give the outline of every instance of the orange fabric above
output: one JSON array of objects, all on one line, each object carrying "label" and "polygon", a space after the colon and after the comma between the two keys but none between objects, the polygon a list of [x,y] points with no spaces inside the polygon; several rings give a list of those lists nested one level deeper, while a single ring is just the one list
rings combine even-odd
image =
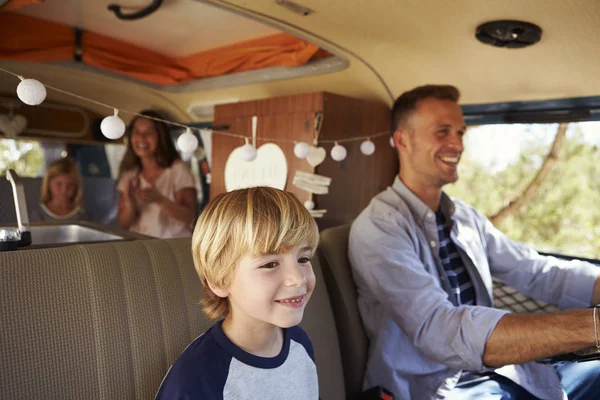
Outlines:
[{"label": "orange fabric above", "polygon": [[[170,58],[148,50],[102,35],[90,32],[83,32],[82,41],[82,59],[85,64],[130,76],[137,79],[161,85],[172,85],[197,79],[278,66],[293,67],[305,64],[311,59],[325,57],[331,55],[317,46],[285,33],[270,36],[209,50],[179,58]],[[73,28],[67,26],[13,13],[0,13],[0,35],[3,39],[0,43],[0,59],[20,61],[31,61],[44,62],[73,60],[75,50],[75,36]]]},{"label": "orange fabric above", "polygon": [[88,65],[124,74],[137,79],[161,85],[172,85],[195,79],[189,73],[185,67],[179,64],[174,60],[151,51],[116,40],[96,33],[84,32],[82,38],[83,62]]},{"label": "orange fabric above", "polygon": [[43,62],[62,61],[73,59],[75,44],[75,37],[73,29],[63,25],[13,13],[0,13],[0,54],[0,59],[19,61]]},{"label": "orange fabric above", "polygon": [[317,53],[319,47],[285,33],[266,37],[209,50],[188,56],[179,58],[179,63],[186,66],[194,77],[198,78],[216,76],[232,73],[277,66],[293,67],[305,64]]},{"label": "orange fabric above", "polygon": [[29,5],[38,4],[45,2],[45,0],[8,0],[8,2],[2,6],[0,6],[0,11],[9,11],[18,9]]}]

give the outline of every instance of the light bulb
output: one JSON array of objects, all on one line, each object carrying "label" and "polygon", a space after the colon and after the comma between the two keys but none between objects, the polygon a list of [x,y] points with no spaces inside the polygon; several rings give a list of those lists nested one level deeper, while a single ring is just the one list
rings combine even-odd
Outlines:
[{"label": "light bulb", "polygon": [[373,142],[369,139],[368,139],[361,143],[360,148],[361,152],[365,155],[368,156],[372,155],[375,151],[375,146]]},{"label": "light bulb", "polygon": [[307,143],[303,142],[299,142],[295,144],[294,149],[294,153],[297,158],[302,159],[306,159],[310,152],[310,147]]},{"label": "light bulb", "polygon": [[239,155],[243,161],[250,162],[256,159],[257,155],[257,151],[255,147],[249,143],[247,137],[246,140],[245,138],[246,142],[242,147],[241,145]]},{"label": "light bulb", "polygon": [[177,141],[177,145],[180,150],[184,153],[191,153],[195,151],[198,147],[198,140],[196,136],[192,132],[190,128],[187,128],[185,132],[178,137]]},{"label": "light bulb", "polygon": [[339,162],[344,160],[346,158],[347,154],[347,150],[336,142],[330,153],[332,159]]},{"label": "light bulb", "polygon": [[44,85],[38,81],[34,79],[22,79],[16,89],[17,95],[22,102],[28,105],[34,106],[42,103],[46,97],[47,93]]},{"label": "light bulb", "polygon": [[114,108],[114,115],[112,116],[106,117],[102,120],[100,128],[103,135],[109,139],[114,140],[121,138],[124,134],[126,129],[125,123],[118,117],[118,110]]}]

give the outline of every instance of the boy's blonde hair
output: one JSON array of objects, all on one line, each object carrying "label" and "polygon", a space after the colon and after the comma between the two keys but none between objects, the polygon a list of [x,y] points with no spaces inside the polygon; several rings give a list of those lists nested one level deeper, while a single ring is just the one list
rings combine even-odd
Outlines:
[{"label": "boy's blonde hair", "polygon": [[305,243],[314,251],[318,243],[319,235],[317,226],[310,213],[293,194],[269,187],[255,187],[237,190],[219,195],[209,203],[197,220],[192,239],[192,249],[194,264],[203,286],[204,294],[202,301],[204,310],[209,318],[214,319],[226,317],[230,311],[229,300],[213,293],[208,284],[221,288],[229,288],[237,263],[246,255],[256,256],[273,253],[283,253]]},{"label": "boy's blonde hair", "polygon": [[75,207],[80,207],[82,202],[83,195],[82,178],[75,161],[69,158],[61,158],[49,164],[46,170],[42,181],[40,201],[42,204],[46,204],[51,200],[50,185],[50,181],[57,176],[65,174],[74,174],[77,184],[77,190],[72,200]]}]

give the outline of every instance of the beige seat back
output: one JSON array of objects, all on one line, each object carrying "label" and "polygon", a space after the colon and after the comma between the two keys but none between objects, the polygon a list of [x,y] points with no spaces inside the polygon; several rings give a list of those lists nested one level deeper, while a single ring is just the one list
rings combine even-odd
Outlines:
[{"label": "beige seat back", "polygon": [[347,398],[344,382],[344,373],[343,362],[334,313],[328,294],[322,267],[318,257],[313,257],[312,264],[316,279],[316,286],[304,313],[303,319],[300,325],[307,333],[313,344],[318,372],[320,399],[337,399],[342,400]]},{"label": "beige seat back", "polygon": [[358,398],[362,390],[363,379],[367,361],[369,343],[362,323],[357,304],[357,290],[353,280],[351,268],[347,255],[350,224],[324,230],[321,234],[321,239],[317,255],[322,267],[334,314],[337,327],[344,370],[347,398]]},{"label": "beige seat back", "polygon": [[[180,239],[119,242],[0,253],[0,399],[152,399],[168,369],[188,344],[213,324],[204,318],[199,304],[201,286],[193,266],[189,239]],[[322,399],[344,399],[343,379],[336,331],[321,272],[317,264],[316,275],[320,282],[308,307],[303,324],[314,342]]]}]

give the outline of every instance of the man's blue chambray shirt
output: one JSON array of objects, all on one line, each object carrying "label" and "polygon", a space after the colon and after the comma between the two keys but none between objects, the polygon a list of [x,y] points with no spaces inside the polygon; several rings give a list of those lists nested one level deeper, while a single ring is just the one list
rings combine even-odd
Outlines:
[{"label": "man's blue chambray shirt", "polygon": [[[358,306],[371,344],[364,384],[365,389],[380,385],[391,391],[399,399],[443,398],[455,385],[462,371],[487,371],[482,359],[485,343],[499,321],[508,311],[492,308],[492,275],[530,296],[557,305],[563,309],[589,307],[595,280],[600,276],[600,269],[591,264],[578,261],[565,262],[552,257],[545,257],[505,236],[470,205],[442,194],[440,208],[446,217],[452,219],[451,237],[457,247],[474,286],[477,306],[456,306],[440,262],[435,214],[397,178],[392,187],[376,196],[352,225],[349,243],[349,257],[358,291]],[[505,366],[494,371],[517,383],[538,397],[548,399],[566,399],[553,366],[532,362],[526,364]]]}]

